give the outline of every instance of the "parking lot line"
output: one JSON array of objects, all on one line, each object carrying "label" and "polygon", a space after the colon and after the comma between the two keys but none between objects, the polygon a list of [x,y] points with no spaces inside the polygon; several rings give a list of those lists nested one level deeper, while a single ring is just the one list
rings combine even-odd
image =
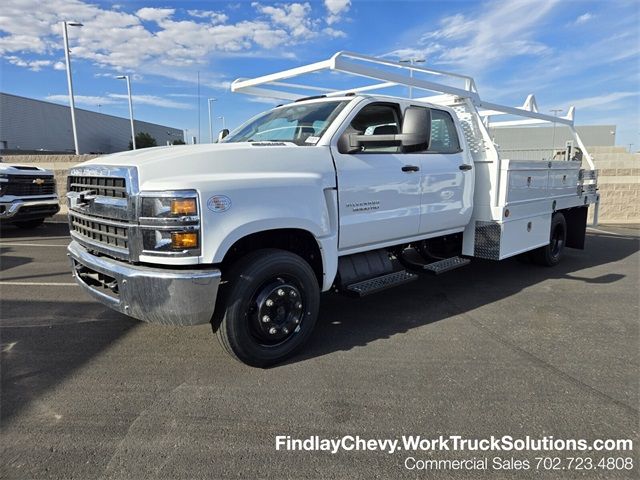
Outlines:
[{"label": "parking lot line", "polygon": [[587,229],[593,231],[610,235],[619,236],[625,236],[625,235],[613,232],[607,231],[592,227],[587,227]]},{"label": "parking lot line", "polygon": [[4,281],[0,281],[0,285],[5,285],[28,286],[77,286],[77,283],[68,283],[46,282],[20,282]]}]

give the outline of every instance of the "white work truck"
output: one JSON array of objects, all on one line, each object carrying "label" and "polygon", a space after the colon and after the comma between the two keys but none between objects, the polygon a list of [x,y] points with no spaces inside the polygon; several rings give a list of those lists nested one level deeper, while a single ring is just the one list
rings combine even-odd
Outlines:
[{"label": "white work truck", "polygon": [[[267,366],[286,359],[310,337],[318,316],[321,292],[332,290],[355,296],[363,296],[417,279],[420,273],[439,274],[468,264],[473,257],[500,260],[527,252],[535,262],[551,266],[559,262],[564,248],[584,248],[588,206],[599,201],[594,165],[573,126],[573,109],[565,118],[540,114],[531,95],[523,107],[506,107],[481,100],[470,77],[340,51],[328,60],[254,79],[234,81],[231,90],[288,101],[253,118],[229,134],[223,130],[218,143],[143,149],[104,156],[73,167],[68,178],[69,223],[73,240],[68,249],[76,281],[99,301],[129,316],[152,323],[184,325],[211,323],[225,349],[234,357],[253,366]],[[550,151],[547,159],[509,160],[492,140],[491,129],[523,124],[530,125],[553,121],[570,127],[576,141],[562,152]],[[337,73],[374,81],[344,89],[330,89],[305,83],[290,83],[292,78],[309,74],[316,80],[330,79]],[[527,117],[522,120],[492,121],[498,115]],[[417,90],[431,92],[431,97],[410,98]],[[385,88],[400,91],[401,95],[380,95]],[[309,91],[320,95],[306,99]]]}]

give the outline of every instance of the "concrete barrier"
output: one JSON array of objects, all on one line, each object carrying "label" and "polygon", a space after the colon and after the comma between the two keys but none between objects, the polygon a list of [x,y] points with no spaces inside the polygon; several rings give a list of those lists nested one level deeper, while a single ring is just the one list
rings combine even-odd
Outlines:
[{"label": "concrete barrier", "polygon": [[603,223],[640,223],[640,153],[630,153],[623,147],[592,147],[587,149],[594,158],[594,162],[598,171],[598,185],[600,193],[600,202],[599,221]]},{"label": "concrete barrier", "polygon": [[[601,195],[599,218],[601,223],[640,223],[640,153],[630,153],[623,147],[588,147],[588,151],[592,154],[599,173],[598,183]],[[2,155],[3,161],[7,163],[24,164],[34,164],[54,171],[61,200],[61,213],[66,214],[67,207],[64,200],[66,193],[66,178],[68,169],[81,162],[97,157],[96,155]]]}]

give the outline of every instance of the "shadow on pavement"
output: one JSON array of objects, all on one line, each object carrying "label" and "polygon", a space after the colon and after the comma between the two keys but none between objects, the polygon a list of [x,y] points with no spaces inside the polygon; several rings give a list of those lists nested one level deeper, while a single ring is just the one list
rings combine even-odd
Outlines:
[{"label": "shadow on pavement", "polygon": [[32,239],[30,240],[57,237],[69,237],[69,229],[67,223],[59,223],[45,222],[44,224],[33,229],[23,229],[11,224],[2,224],[0,227],[0,238],[4,240],[15,239],[17,240]]},{"label": "shadow on pavement", "polygon": [[[88,302],[55,302],[55,305],[47,306],[47,302],[29,302],[27,315],[37,309],[42,312],[49,312],[53,310],[68,312],[69,323],[53,325],[3,326],[1,336],[2,350],[0,360],[2,364],[0,386],[1,396],[0,423],[3,423],[36,400],[48,390],[56,386],[116,341],[138,325],[138,322],[106,309],[93,316],[96,321],[84,322],[79,318],[83,312],[89,312],[95,309],[96,304]],[[2,315],[8,314],[15,317],[24,306],[24,301],[2,301]],[[27,317],[25,323],[30,323]]]},{"label": "shadow on pavement", "polygon": [[323,295],[319,319],[313,336],[301,353],[286,363],[293,363],[339,351],[344,351],[401,333],[405,333],[414,328],[436,322],[512,296],[535,284],[551,279],[565,279],[576,282],[576,288],[581,288],[583,284],[596,284],[613,283],[625,278],[619,273],[610,273],[592,278],[575,272],[625,259],[639,250],[640,241],[637,237],[588,234],[586,250],[565,250],[566,256],[560,264],[551,268],[534,265],[516,258],[498,262],[475,260],[468,266],[437,277],[425,275],[417,281],[364,298],[352,299],[336,294]]},{"label": "shadow on pavement", "polygon": [[[615,272],[593,278],[584,273],[573,274],[588,268],[622,260],[639,251],[638,237],[624,236],[589,235],[586,252],[569,250],[563,263],[551,269],[528,264],[513,259],[502,262],[475,261],[468,267],[437,277],[424,277],[413,283],[361,299],[351,299],[335,294],[324,295],[318,324],[313,336],[302,352],[287,363],[294,363],[340,351],[345,351],[463,313],[514,295],[531,286],[550,279],[564,279],[576,283],[576,288],[592,283],[614,283],[625,277]],[[24,308],[28,309],[33,317],[52,311],[63,312],[85,318],[93,318],[95,322],[25,327],[2,326],[2,406],[0,418],[5,421],[27,406],[49,389],[54,388],[140,323],[92,302],[44,302],[2,301],[2,314],[6,318],[19,318]]]}]

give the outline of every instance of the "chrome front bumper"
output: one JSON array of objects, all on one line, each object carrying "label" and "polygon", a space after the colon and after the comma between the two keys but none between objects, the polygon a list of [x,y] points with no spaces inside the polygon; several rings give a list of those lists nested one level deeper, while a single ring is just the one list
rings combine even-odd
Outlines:
[{"label": "chrome front bumper", "polygon": [[58,198],[51,199],[29,200],[20,199],[9,202],[4,202],[0,201],[0,220],[17,220],[22,218],[26,219],[39,217],[39,218],[51,216],[58,212],[60,208]]},{"label": "chrome front bumper", "polygon": [[76,241],[72,241],[68,248],[74,278],[83,289],[97,300],[111,308],[137,319],[151,323],[170,325],[196,325],[210,322],[214,311],[221,274],[220,270],[212,268],[204,270],[176,270],[132,265],[105,257],[100,257],[90,253]]}]

